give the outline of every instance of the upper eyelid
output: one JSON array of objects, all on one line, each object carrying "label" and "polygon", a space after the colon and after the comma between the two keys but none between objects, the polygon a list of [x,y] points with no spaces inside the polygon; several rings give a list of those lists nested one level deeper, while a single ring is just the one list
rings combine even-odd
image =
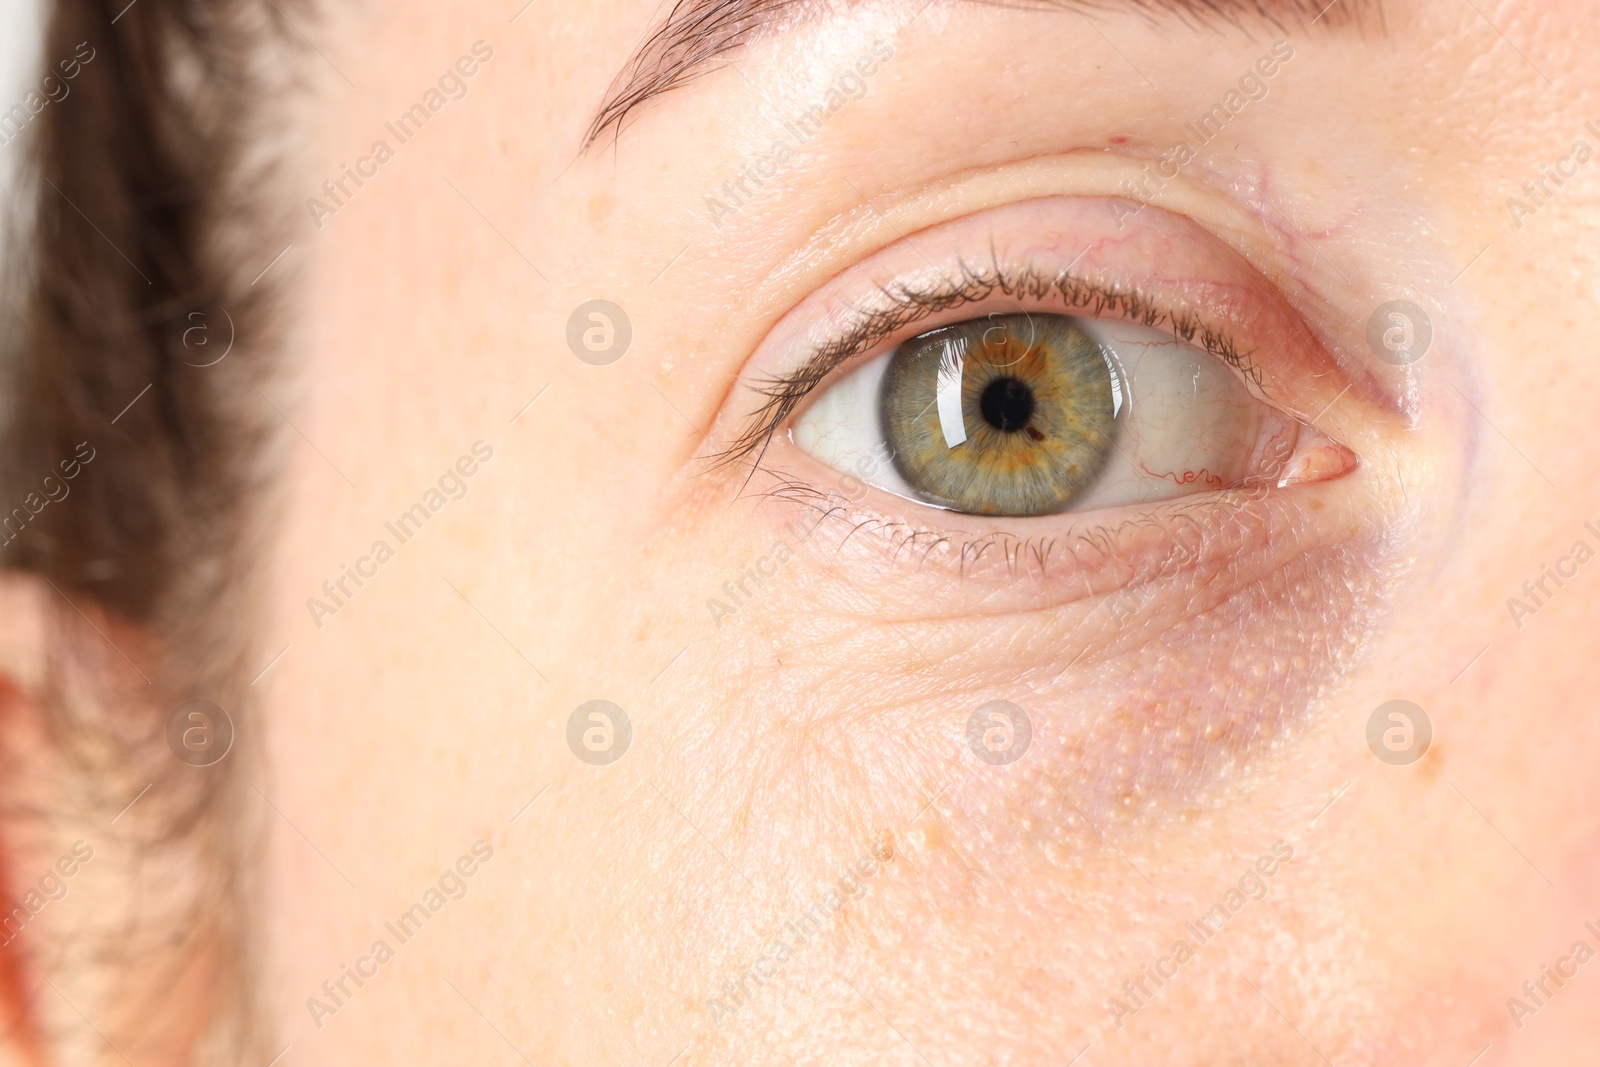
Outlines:
[{"label": "upper eyelid", "polygon": [[1259,390],[1263,388],[1260,371],[1248,354],[1240,352],[1229,335],[1189,312],[1171,312],[1140,292],[1101,284],[1065,271],[1049,274],[1026,268],[1006,271],[997,262],[985,273],[961,262],[959,280],[917,289],[906,285],[878,288],[888,305],[856,310],[854,324],[820,346],[795,370],[768,379],[754,388],[768,398],[750,417],[734,441],[714,458],[717,466],[737,462],[764,448],[806,397],[827,381],[838,368],[902,329],[948,309],[1000,295],[1019,299],[1061,297],[1067,309],[1100,315],[1109,311],[1137,324],[1165,329],[1187,343],[1197,344],[1235,369]]}]

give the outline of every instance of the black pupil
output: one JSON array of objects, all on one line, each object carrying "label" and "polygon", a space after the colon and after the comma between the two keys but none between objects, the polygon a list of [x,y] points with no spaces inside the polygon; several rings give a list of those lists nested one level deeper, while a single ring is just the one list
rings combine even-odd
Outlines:
[{"label": "black pupil", "polygon": [[1033,413],[1035,403],[1032,390],[1020,380],[1010,377],[1000,377],[991,382],[981,394],[979,406],[982,415],[987,422],[1002,432],[1016,432],[1026,427]]}]

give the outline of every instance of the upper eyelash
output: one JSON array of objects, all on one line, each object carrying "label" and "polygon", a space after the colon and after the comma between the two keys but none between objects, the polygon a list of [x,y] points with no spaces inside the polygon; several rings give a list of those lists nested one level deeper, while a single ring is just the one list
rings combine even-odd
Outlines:
[{"label": "upper eyelash", "polygon": [[800,367],[753,386],[766,399],[727,449],[713,456],[715,467],[738,462],[755,454],[756,466],[775,434],[803,400],[840,366],[908,325],[951,308],[999,295],[1037,299],[1057,295],[1068,309],[1102,314],[1108,310],[1127,320],[1149,327],[1163,327],[1185,342],[1198,345],[1239,372],[1259,389],[1263,376],[1248,355],[1240,352],[1230,337],[1189,312],[1168,312],[1137,290],[1105,285],[1063,271],[1050,275],[1026,267],[1007,271],[997,263],[983,271],[961,262],[957,279],[944,278],[926,287],[902,283],[878,287],[885,304],[855,309],[855,321],[839,336],[818,346]]}]

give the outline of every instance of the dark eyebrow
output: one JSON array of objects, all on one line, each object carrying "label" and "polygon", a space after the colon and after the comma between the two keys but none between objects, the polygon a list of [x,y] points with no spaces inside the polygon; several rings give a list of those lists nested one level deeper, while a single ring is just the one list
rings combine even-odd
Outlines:
[{"label": "dark eyebrow", "polygon": [[[645,38],[614,80],[582,143],[585,151],[609,130],[619,132],[630,113],[653,97],[677,89],[708,72],[707,63],[759,38],[837,9],[842,4],[825,0],[677,0],[668,17]],[[1381,25],[1380,0],[1044,0],[988,0],[998,6],[1049,11],[1076,11],[1084,14],[1115,9],[1133,10],[1151,17],[1173,17],[1193,26],[1217,21],[1241,28],[1253,23],[1285,31],[1290,24],[1330,26],[1361,22],[1363,10],[1376,7]]]}]

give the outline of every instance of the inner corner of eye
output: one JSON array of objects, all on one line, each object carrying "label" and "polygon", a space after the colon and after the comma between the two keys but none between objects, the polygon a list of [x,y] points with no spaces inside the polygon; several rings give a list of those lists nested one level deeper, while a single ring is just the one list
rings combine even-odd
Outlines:
[{"label": "inner corner of eye", "polygon": [[977,515],[1019,517],[1146,503],[1234,486],[1261,474],[1262,458],[1294,425],[1249,391],[1237,373],[1209,353],[1159,330],[1127,322],[1018,310],[972,318],[925,331],[827,384],[793,423],[792,440],[798,448],[839,473],[914,502]]}]

